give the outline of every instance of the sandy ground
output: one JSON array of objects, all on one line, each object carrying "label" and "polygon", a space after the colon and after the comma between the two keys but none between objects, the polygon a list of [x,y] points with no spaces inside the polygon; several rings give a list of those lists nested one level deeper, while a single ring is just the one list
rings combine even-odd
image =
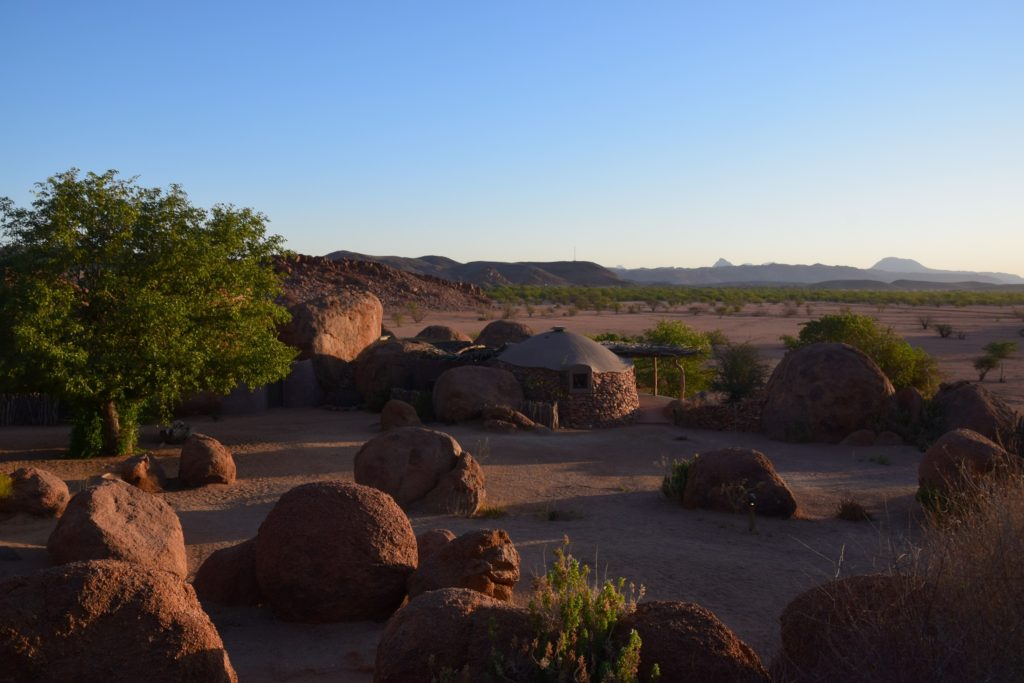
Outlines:
[{"label": "sandy ground", "polygon": [[[523,574],[515,599],[527,601],[531,577],[541,573],[565,535],[571,539],[573,554],[592,565],[597,576],[625,577],[646,589],[646,598],[695,601],[712,610],[768,661],[779,646],[778,618],[787,603],[802,590],[836,576],[868,572],[892,565],[918,525],[914,494],[919,453],[911,447],[851,448],[842,446],[782,444],[756,435],[689,430],[658,422],[656,401],[648,399],[647,424],[599,431],[565,431],[552,434],[490,434],[470,424],[446,429],[483,463],[488,479],[489,505],[505,511],[501,518],[478,519],[416,514],[411,519],[416,532],[441,527],[460,533],[476,528],[506,528],[521,553]],[[162,494],[181,517],[192,573],[213,550],[252,537],[279,495],[299,484],[320,479],[352,480],[352,460],[360,445],[378,433],[377,415],[311,409],[274,411],[261,415],[192,420],[194,429],[220,439],[234,451],[238,468],[237,484]],[[263,608],[223,608],[207,604],[242,681],[369,681],[382,623],[307,625],[280,622]],[[754,447],[766,453],[792,489],[802,510],[799,520],[759,519],[752,533],[744,516],[684,510],[659,495],[666,461],[725,446]],[[732,339],[758,343],[770,357],[781,357],[780,334],[795,334],[805,317],[659,314],[609,314],[527,320],[537,329],[558,323],[579,331],[638,332],[662,317],[681,317],[698,329],[720,328]],[[916,324],[921,311],[888,309],[879,316],[914,342],[937,354],[950,379],[971,377],[969,361],[989,339],[1010,339],[1024,323],[994,309],[957,309],[955,326],[968,332],[967,339],[941,339]],[[0,472],[29,464],[55,471],[77,491],[88,477],[108,469],[114,460],[60,461],[68,437],[67,427],[0,428]],[[56,522],[18,516],[0,521],[0,578],[28,573],[48,565],[44,543]],[[432,315],[423,324],[398,327],[399,334],[412,334],[428,323],[449,323],[471,333],[486,324],[471,313]],[[1023,404],[1021,360],[1006,365],[1007,382],[986,384],[1019,407]],[[847,522],[834,518],[835,507],[844,496],[858,500],[874,514],[873,522]],[[172,476],[177,471],[177,449],[160,447],[154,426],[145,428],[141,446],[152,450]],[[815,305],[815,316],[827,309]]]}]

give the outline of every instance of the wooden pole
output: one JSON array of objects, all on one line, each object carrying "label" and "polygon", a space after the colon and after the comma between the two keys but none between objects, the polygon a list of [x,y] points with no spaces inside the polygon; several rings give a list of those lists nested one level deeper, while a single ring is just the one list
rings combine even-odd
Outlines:
[{"label": "wooden pole", "polygon": [[657,357],[653,357],[653,395],[656,396],[658,395],[658,361]]},{"label": "wooden pole", "polygon": [[678,368],[680,372],[679,389],[679,400],[685,400],[686,388],[686,375],[685,368],[682,361],[677,360],[676,363]]}]

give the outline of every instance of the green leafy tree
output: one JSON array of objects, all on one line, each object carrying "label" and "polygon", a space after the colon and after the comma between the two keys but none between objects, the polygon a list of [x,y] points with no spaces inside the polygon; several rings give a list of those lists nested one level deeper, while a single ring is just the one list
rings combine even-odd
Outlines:
[{"label": "green leafy tree", "polygon": [[764,386],[768,375],[768,365],[762,361],[758,348],[749,343],[719,345],[714,348],[714,356],[718,364],[711,387],[715,390],[726,393],[728,403],[735,403],[751,395]]},{"label": "green leafy tree", "polygon": [[[994,341],[985,345],[983,348],[985,355],[975,361],[975,367],[981,373],[983,369],[978,367],[980,361],[984,366],[985,362],[981,359],[988,359],[992,370],[997,366],[1000,370],[1000,382],[1005,381],[1003,363],[1008,357],[1017,352],[1018,348],[1016,342],[1002,341]],[[984,380],[984,374],[981,374],[980,379]]]},{"label": "green leafy tree", "polygon": [[940,377],[936,360],[922,349],[914,347],[888,327],[881,327],[869,316],[845,312],[839,314],[827,315],[804,324],[797,338],[787,337],[783,339],[788,348],[797,348],[818,342],[842,342],[858,348],[873,360],[887,376],[896,388],[913,386],[926,395],[931,395],[937,389]]},{"label": "green leafy tree", "polygon": [[32,208],[16,208],[10,199],[0,199],[0,379],[11,388],[49,392],[70,403],[74,417],[71,456],[132,453],[137,439],[136,422],[143,408],[155,410],[166,421],[176,401],[195,392],[210,391],[225,394],[241,383],[257,387],[287,375],[294,350],[277,340],[276,327],[288,321],[288,312],[274,301],[282,287],[270,260],[283,249],[281,237],[266,235],[266,217],[250,209],[218,205],[208,211],[192,206],[181,187],[145,188],[111,170],[101,175],[70,170],[37,184]]}]

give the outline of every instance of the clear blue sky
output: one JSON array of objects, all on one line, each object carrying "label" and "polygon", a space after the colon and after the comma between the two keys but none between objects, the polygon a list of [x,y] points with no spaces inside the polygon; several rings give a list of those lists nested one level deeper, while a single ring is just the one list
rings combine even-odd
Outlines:
[{"label": "clear blue sky", "polygon": [[550,260],[577,258],[630,266],[709,266],[719,255],[737,262],[827,263],[866,266],[889,254],[915,258],[932,267],[1024,272],[1024,2],[679,2],[65,2],[4,1],[1,23],[0,193],[27,205],[33,183],[72,166],[99,172],[113,167],[149,186],[181,183],[198,205],[228,202],[260,209],[294,250],[319,254],[337,249],[411,256],[435,253],[459,259]]}]

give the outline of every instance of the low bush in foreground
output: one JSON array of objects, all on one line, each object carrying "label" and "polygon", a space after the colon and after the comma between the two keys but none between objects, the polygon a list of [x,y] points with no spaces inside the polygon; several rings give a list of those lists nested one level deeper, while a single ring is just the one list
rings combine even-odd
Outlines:
[{"label": "low bush in foreground", "polygon": [[669,472],[663,479],[661,490],[664,495],[670,499],[681,503],[682,502],[691,463],[691,460],[673,460],[669,468]]}]

